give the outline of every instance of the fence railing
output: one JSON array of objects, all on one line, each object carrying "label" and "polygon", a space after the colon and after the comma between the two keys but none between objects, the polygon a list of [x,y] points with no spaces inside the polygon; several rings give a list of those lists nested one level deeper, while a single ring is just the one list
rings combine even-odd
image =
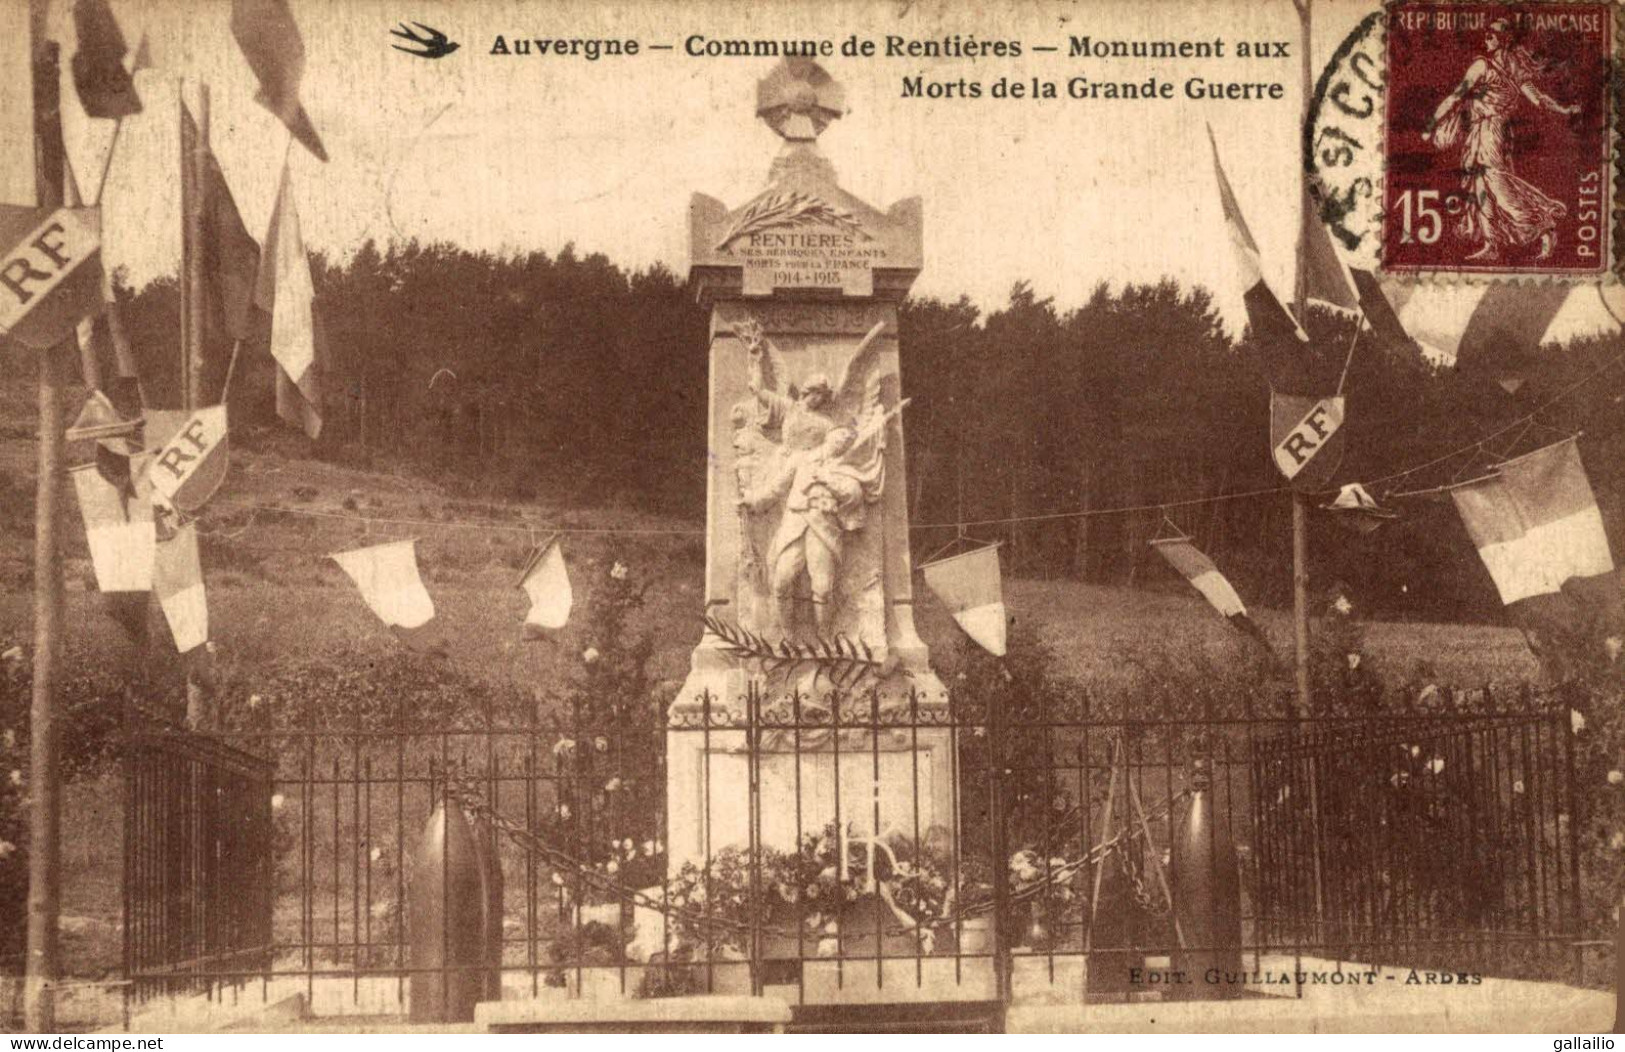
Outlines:
[{"label": "fence railing", "polygon": [[201,734],[133,715],[126,742],[124,832],[124,958],[126,974],[136,999],[207,988],[220,973],[263,967],[272,955],[274,898],[272,822],[272,763]]},{"label": "fence railing", "polygon": [[[1135,718],[1092,711],[1087,697],[1005,708],[922,696],[772,697],[756,692],[672,709],[639,699],[602,720],[542,707],[435,718],[385,705],[366,718],[306,708],[297,720],[262,710],[221,735],[231,755],[265,755],[263,830],[275,848],[269,869],[232,871],[233,920],[215,926],[269,936],[270,952],[204,959],[204,938],[163,942],[165,963],[269,999],[303,991],[318,1011],[405,1012],[415,972],[407,917],[413,861],[436,803],[449,797],[494,831],[503,879],[499,983],[504,997],[630,997],[730,991],[782,998],[811,1014],[857,1004],[962,1002],[996,1007],[1026,996],[1096,1001],[1257,995],[1272,976],[1357,965],[1431,968],[1544,978],[1568,977],[1578,925],[1578,858],[1567,709],[1483,699],[1469,710],[1296,720],[1286,717]],[[152,864],[137,850],[126,887],[150,888]],[[131,774],[131,798],[147,800],[162,783]],[[137,837],[161,812],[144,803],[132,812]],[[149,975],[155,956],[132,952],[132,975]]]}]

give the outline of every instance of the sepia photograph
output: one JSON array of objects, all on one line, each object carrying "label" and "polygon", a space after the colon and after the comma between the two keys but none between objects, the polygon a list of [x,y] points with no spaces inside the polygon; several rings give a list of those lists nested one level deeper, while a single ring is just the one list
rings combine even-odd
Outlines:
[{"label": "sepia photograph", "polygon": [[1625,8],[1609,0],[181,0],[0,0],[0,750],[0,1026],[11,1049],[154,1049],[272,1034],[335,1042],[507,1034],[1084,1034],[1122,1046],[1187,1034],[1501,1035],[1495,1048],[1613,1049],[1625,958],[1625,222],[1620,145]]}]

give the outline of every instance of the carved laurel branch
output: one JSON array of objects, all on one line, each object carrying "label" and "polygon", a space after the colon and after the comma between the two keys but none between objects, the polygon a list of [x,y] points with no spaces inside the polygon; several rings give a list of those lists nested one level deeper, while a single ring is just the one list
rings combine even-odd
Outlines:
[{"label": "carved laurel branch", "polygon": [[853,641],[843,634],[837,634],[833,639],[802,643],[783,640],[776,645],[756,633],[709,616],[702,616],[707,630],[721,640],[725,651],[740,657],[759,660],[766,675],[789,675],[802,665],[813,665],[815,678],[822,674],[838,689],[853,689],[871,677],[880,678],[884,664],[875,658],[872,649],[867,643]]},{"label": "carved laurel branch", "polygon": [[874,240],[849,211],[837,208],[817,196],[798,191],[773,193],[752,203],[717,244],[715,251],[724,251],[735,241],[752,233],[773,228],[791,228],[820,224],[851,232],[867,240]]}]

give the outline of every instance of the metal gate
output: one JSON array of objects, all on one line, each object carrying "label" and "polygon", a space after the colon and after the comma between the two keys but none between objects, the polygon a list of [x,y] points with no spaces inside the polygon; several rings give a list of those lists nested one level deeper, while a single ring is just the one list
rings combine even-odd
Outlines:
[{"label": "metal gate", "polygon": [[174,995],[205,988],[219,973],[248,971],[268,964],[271,947],[274,894],[271,763],[197,732],[143,719],[127,737],[124,856],[124,967],[137,1001],[158,994]]},{"label": "metal gate", "polygon": [[1324,721],[1254,741],[1252,797],[1258,857],[1260,934],[1267,941],[1318,947],[1318,955],[1412,968],[1539,979],[1570,978],[1578,972],[1579,856],[1570,715],[1566,708]]}]

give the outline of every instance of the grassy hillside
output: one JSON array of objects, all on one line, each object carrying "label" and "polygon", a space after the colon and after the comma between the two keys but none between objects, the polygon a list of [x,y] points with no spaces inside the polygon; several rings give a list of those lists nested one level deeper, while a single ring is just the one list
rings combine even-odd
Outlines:
[{"label": "grassy hillside", "polygon": [[[704,552],[699,520],[676,521],[575,502],[487,503],[451,491],[457,487],[430,482],[376,462],[370,470],[304,459],[301,439],[283,431],[234,435],[230,477],[200,524],[213,634],[224,660],[242,672],[281,658],[320,660],[324,655],[384,653],[399,644],[374,620],[328,553],[368,543],[412,537],[455,663],[476,678],[542,685],[587,644],[572,625],[555,642],[520,644],[518,627],[526,602],[513,583],[528,550],[555,527],[573,531],[564,541],[580,601],[588,601],[594,575],[619,560],[653,583],[640,623],[656,635],[658,676],[682,677],[689,649],[698,638]],[[1057,581],[1011,580],[1006,587],[1010,612],[1053,645],[1068,672],[1099,690],[1122,672],[1121,656],[1132,650],[1209,651],[1220,657],[1237,644],[1235,634],[1192,592],[1161,566],[1143,575],[1158,587],[1136,590]],[[0,394],[0,532],[0,645],[30,640],[31,503],[35,466],[26,386],[18,384]],[[1386,671],[1403,676],[1420,658],[1430,661],[1444,679],[1467,683],[1528,679],[1538,672],[1518,633],[1497,627],[1374,623],[1367,633],[1368,652]],[[71,489],[64,504],[68,601],[66,652],[68,662],[118,666],[133,659],[127,640],[100,606]],[[958,629],[922,587],[918,606],[922,635],[939,649],[955,643]],[[1256,610],[1257,618],[1283,654],[1290,651],[1290,620],[1280,611]],[[89,447],[69,448],[70,461],[89,459]],[[151,627],[163,639],[161,616],[154,604]]]}]

